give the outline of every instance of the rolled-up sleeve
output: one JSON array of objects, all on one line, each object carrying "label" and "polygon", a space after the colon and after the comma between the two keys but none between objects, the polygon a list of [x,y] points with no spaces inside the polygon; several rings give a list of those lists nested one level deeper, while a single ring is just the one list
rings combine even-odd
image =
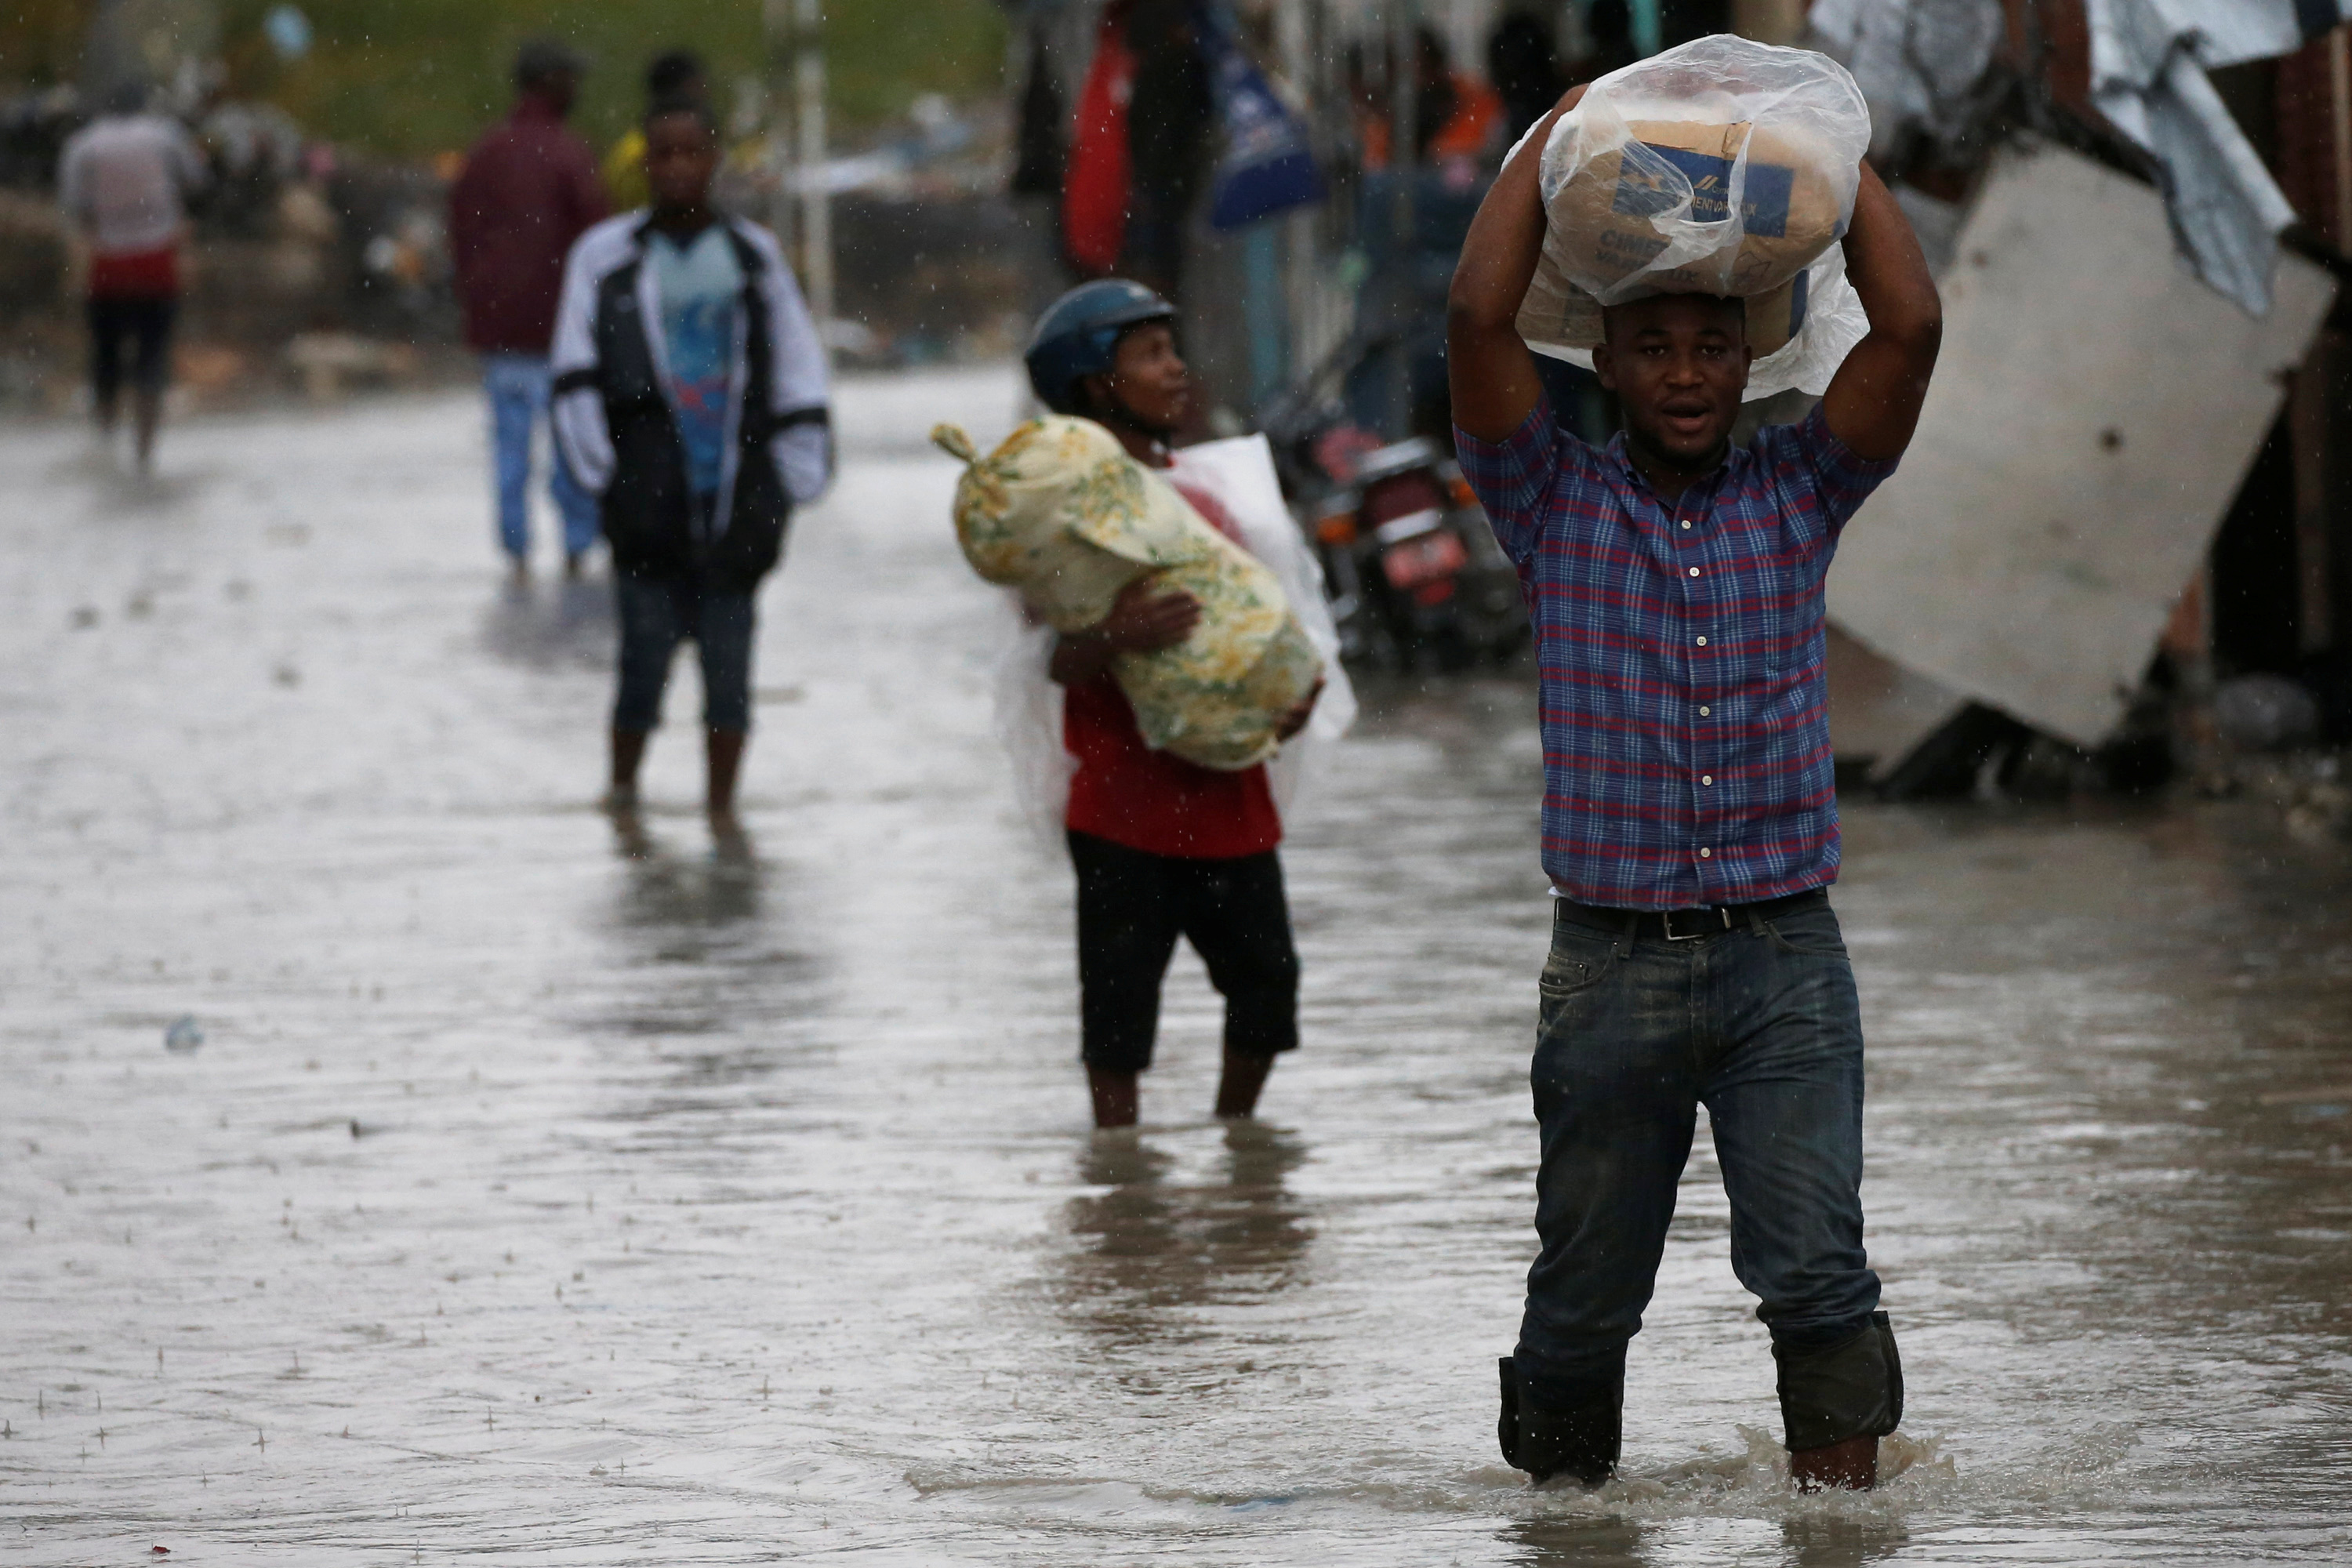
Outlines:
[{"label": "rolled-up sleeve", "polygon": [[1513,563],[1524,564],[1536,551],[1561,463],[1560,437],[1549,400],[1540,398],[1521,426],[1499,444],[1486,441],[1455,427],[1455,450],[1464,476],[1486,510],[1499,543]]},{"label": "rolled-up sleeve", "polygon": [[1766,427],[1764,441],[1769,460],[1784,491],[1783,517],[1811,552],[1833,547],[1843,528],[1876,488],[1895,471],[1898,459],[1871,459],[1855,453],[1831,431],[1822,405],[1818,405],[1796,425]]}]

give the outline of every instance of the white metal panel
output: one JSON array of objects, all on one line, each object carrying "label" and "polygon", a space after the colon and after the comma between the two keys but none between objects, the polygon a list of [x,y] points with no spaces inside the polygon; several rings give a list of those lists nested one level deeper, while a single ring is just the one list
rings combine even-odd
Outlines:
[{"label": "white metal panel", "polygon": [[2087,746],[2106,737],[2279,408],[2283,373],[2300,361],[2335,292],[2325,271],[2294,257],[2282,258],[2270,314],[2254,319],[2195,279],[2178,261],[2158,193],[2069,152],[2044,147],[2009,151],[1995,163],[1942,282],[1947,320],[1942,355],[1917,435],[1900,469],[1848,528],[1828,583],[1829,613],[1839,625],[1895,661],[2041,728]]}]

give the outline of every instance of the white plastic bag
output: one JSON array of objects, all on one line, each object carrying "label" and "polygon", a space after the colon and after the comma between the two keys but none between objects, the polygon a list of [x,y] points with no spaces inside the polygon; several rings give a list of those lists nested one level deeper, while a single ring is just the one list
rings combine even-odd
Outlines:
[{"label": "white plastic bag", "polygon": [[1004,591],[1003,616],[993,690],[993,727],[1013,767],[1015,796],[1024,820],[1044,849],[1058,854],[1064,847],[1069,784],[1078,762],[1066,748],[1064,690],[1049,678],[1050,662],[1058,636],[1050,626],[1031,621],[1017,591]]},{"label": "white plastic bag", "polygon": [[1539,184],[1548,218],[1545,253],[1559,279],[1605,306],[1670,291],[1747,298],[1786,286],[1835,244],[1849,222],[1871,132],[1867,105],[1849,72],[1825,56],[1717,34],[1604,75],[1555,124],[1543,151]]},{"label": "white plastic bag", "polygon": [[1286,822],[1307,783],[1328,759],[1331,746],[1348,732],[1359,712],[1359,702],[1339,657],[1339,637],[1328,606],[1321,567],[1283,497],[1269,443],[1263,434],[1202,443],[1173,451],[1171,477],[1181,486],[1196,486],[1213,494],[1242,530],[1250,552],[1275,573],[1301,626],[1323,660],[1325,684],[1306,731],[1283,746],[1269,764],[1270,784]]}]

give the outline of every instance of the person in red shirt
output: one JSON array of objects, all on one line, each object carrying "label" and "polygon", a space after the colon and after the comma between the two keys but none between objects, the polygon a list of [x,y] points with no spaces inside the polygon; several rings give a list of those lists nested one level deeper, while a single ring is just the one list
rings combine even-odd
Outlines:
[{"label": "person in red shirt", "polygon": [[[1189,594],[1160,590],[1149,575],[1129,585],[1097,626],[1057,638],[1048,673],[1065,690],[1064,744],[1077,764],[1067,793],[1066,837],[1076,875],[1083,1057],[1097,1127],[1132,1126],[1138,1119],[1138,1078],[1152,1059],[1162,979],[1180,935],[1192,942],[1226,1005],[1223,1071],[1214,1110],[1223,1119],[1251,1117],[1276,1056],[1296,1047],[1298,970],[1276,847],[1283,829],[1265,767],[1214,772],[1148,747],[1110,667],[1116,655],[1174,646],[1192,634],[1202,608]],[[1033,385],[1048,408],[1100,422],[1138,461],[1162,471],[1173,468],[1168,443],[1191,409],[1192,381],[1173,339],[1173,307],[1139,283],[1108,279],[1075,289],[1044,316],[1026,356]],[[1178,477],[1173,482],[1206,520],[1239,542],[1243,533],[1213,494]],[[1286,740],[1306,726],[1315,702],[1312,695],[1280,727]]]},{"label": "person in red shirt", "polygon": [[[566,257],[575,239],[607,216],[606,197],[591,148],[565,125],[583,68],[578,54],[551,38],[522,44],[515,62],[516,101],[509,118],[482,135],[449,194],[449,242],[457,295],[463,309],[467,342],[481,357],[489,406],[499,539],[518,582],[528,576],[528,494],[536,430],[547,418],[551,397],[549,359]],[[598,505],[555,454],[551,454],[549,491],[562,522],[567,574],[576,576],[599,531]]]}]

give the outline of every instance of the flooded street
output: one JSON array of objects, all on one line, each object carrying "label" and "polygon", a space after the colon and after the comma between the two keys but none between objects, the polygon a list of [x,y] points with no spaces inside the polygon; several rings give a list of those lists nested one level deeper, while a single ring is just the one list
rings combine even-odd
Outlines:
[{"label": "flooded street", "polygon": [[[95,473],[79,428],[0,435],[0,698],[6,878],[0,982],[0,1560],[32,1563],[446,1562],[1394,1565],[2347,1561],[2352,1531],[2352,856],[2291,837],[2260,806],[1847,808],[1843,913],[1870,1031],[1869,1238],[1906,1361],[1903,1473],[1876,1496],[1796,1500],[1781,1479],[1768,1340],[1727,1268],[1726,1206],[1703,1136],[1628,1382],[1625,1477],[1597,1495],[1532,1492],[1496,1453],[1494,1357],[1511,1349],[1534,1230],[1528,1061],[1549,915],[1535,856],[1540,769],[1531,685],[1507,679],[1367,693],[1367,711],[1285,852],[1305,966],[1304,1047],[1274,1074],[1258,1126],[1211,1120],[1218,1010],[1195,958],[1179,958],[1138,1138],[1096,1142],[1078,1069],[1069,868],[1023,825],[989,710],[1003,609],[957,554],[946,510],[958,467],[921,443],[943,417],[989,440],[1013,418],[1013,375],[993,369],[845,386],[845,469],[764,593],[742,844],[715,846],[698,810],[698,681],[681,660],[635,839],[597,812],[614,628],[605,584],[499,586],[472,394],[215,421],[169,432],[155,493]],[[164,1048],[184,1016],[203,1045]]]}]

